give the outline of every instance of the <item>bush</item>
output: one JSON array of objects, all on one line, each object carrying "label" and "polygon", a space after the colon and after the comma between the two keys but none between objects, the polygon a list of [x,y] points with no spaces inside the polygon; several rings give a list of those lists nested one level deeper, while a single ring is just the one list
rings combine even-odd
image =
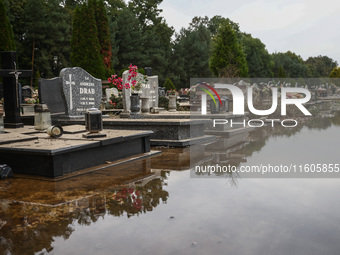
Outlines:
[{"label": "bush", "polygon": [[167,78],[164,84],[165,90],[168,91],[172,89],[172,90],[176,90],[176,88],[174,84],[173,83],[170,78]]},{"label": "bush", "polygon": [[164,109],[168,110],[169,100],[168,98],[164,97],[159,97],[159,106],[160,108],[164,108]]},{"label": "bush", "polygon": [[106,109],[123,109],[123,103],[122,96],[118,96],[118,97],[112,94],[112,96],[110,98],[110,102],[107,102],[105,106]]}]

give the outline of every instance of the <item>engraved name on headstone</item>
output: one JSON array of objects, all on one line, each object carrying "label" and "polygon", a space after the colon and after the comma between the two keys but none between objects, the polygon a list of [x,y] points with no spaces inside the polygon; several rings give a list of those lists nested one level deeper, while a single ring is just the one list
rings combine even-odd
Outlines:
[{"label": "engraved name on headstone", "polygon": [[84,115],[87,109],[91,108],[95,108],[100,109],[100,104],[102,97],[102,85],[101,80],[94,77],[87,72],[83,69],[78,67],[72,68],[65,68],[61,70],[60,75],[62,79],[61,85],[62,89],[62,93],[66,111],[66,116],[70,117],[75,116],[79,116]]}]

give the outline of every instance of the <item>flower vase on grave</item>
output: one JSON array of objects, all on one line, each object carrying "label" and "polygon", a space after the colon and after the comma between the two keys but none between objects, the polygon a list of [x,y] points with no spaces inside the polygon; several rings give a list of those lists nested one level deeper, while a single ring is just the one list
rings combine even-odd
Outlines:
[{"label": "flower vase on grave", "polygon": [[176,104],[176,97],[178,96],[174,95],[169,95],[169,112],[176,112],[177,105]]},{"label": "flower vase on grave", "polygon": [[130,107],[131,113],[135,114],[139,113],[140,109],[141,109],[140,98],[138,93],[132,93],[130,97],[131,105],[131,109]]},{"label": "flower vase on grave", "polygon": [[150,105],[149,107],[150,98],[148,97],[140,97],[142,103],[141,105],[141,109],[142,113],[146,114],[149,113]]}]

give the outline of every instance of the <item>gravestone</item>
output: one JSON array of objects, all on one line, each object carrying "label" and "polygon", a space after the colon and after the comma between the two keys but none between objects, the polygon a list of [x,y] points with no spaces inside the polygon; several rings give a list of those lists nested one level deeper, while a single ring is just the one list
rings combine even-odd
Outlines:
[{"label": "gravestone", "polygon": [[144,68],[145,72],[145,75],[150,76],[152,76],[152,68],[150,67],[146,67]]},{"label": "gravestone", "polygon": [[110,98],[112,94],[116,96],[117,98],[119,94],[118,91],[118,89],[116,88],[109,88],[105,90],[106,98],[107,101],[110,101]]},{"label": "gravestone", "polygon": [[158,108],[159,97],[158,90],[158,76],[148,76],[147,79],[148,80],[147,84],[143,85],[142,89],[141,90],[142,93],[141,94],[142,97],[148,97],[150,101],[149,100],[150,104],[149,106],[154,108]]},{"label": "gravestone", "polygon": [[100,109],[100,105],[102,98],[102,84],[101,80],[94,77],[87,72],[83,69],[78,67],[72,68],[65,68],[61,70],[60,75],[62,81],[61,83],[62,95],[66,112],[66,118],[73,118],[82,117],[85,113],[87,109],[94,108]]},{"label": "gravestone", "polygon": [[[147,79],[147,84],[143,84],[142,87],[138,93],[140,97],[147,97],[150,99],[149,102],[149,108],[154,107],[154,108],[158,108],[158,76],[148,76]],[[120,115],[121,118],[129,118],[130,116],[130,112],[131,102],[130,98],[131,94],[131,88],[129,89],[125,89],[125,87],[122,91],[123,99],[123,106],[124,110],[123,111]],[[127,69],[123,74],[122,80],[123,79],[122,85],[123,84],[128,83],[128,77],[129,73]],[[143,81],[145,76],[139,73],[138,73],[136,78],[134,79]]]},{"label": "gravestone", "polygon": [[52,79],[46,79],[40,78],[38,81],[38,85],[39,101],[41,104],[45,104],[49,107],[51,114],[65,114],[65,108],[62,95],[62,91],[61,87],[62,79],[61,77],[56,77]]},{"label": "gravestone", "polygon": [[22,70],[24,71],[17,70],[16,57],[16,52],[10,51],[6,52],[1,52],[2,71],[0,69],[0,76],[3,77],[4,100],[5,118],[4,124],[5,128],[18,128],[23,127],[23,123],[21,122],[20,111],[19,83],[18,81],[19,77],[31,77],[33,71],[29,70]]},{"label": "gravestone", "polygon": [[158,89],[158,93],[159,97],[165,97],[166,93],[165,92],[165,88],[163,87],[159,87]]},{"label": "gravestone", "polygon": [[30,86],[26,86],[28,85],[24,86],[21,89],[21,93],[20,98],[21,96],[21,102],[24,103],[25,103],[25,99],[27,98],[31,98],[33,93],[32,88],[31,90]]}]

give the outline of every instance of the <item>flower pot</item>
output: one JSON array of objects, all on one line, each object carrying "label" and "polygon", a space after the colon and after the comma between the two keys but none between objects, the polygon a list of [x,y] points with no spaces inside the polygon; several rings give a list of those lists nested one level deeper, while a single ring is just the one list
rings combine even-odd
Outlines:
[{"label": "flower pot", "polygon": [[148,97],[141,97],[141,103],[142,101],[141,108],[142,113],[149,113],[150,105],[149,107],[150,98]]},{"label": "flower pot", "polygon": [[131,106],[130,111],[131,109],[131,113],[139,113],[139,112],[141,108],[140,99],[139,94],[135,93],[132,93],[131,97],[130,95]]},{"label": "flower pot", "polygon": [[176,104],[176,95],[169,95],[169,112],[176,112],[177,105]]}]

